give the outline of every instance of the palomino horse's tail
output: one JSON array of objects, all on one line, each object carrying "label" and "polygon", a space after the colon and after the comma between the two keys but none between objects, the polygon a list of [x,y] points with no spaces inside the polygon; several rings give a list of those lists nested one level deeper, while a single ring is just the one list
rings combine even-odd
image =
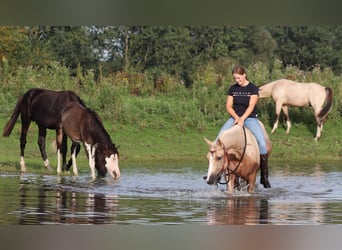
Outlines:
[{"label": "palomino horse's tail", "polygon": [[327,96],[326,100],[326,104],[325,106],[320,112],[318,116],[319,122],[319,124],[323,124],[326,120],[329,113],[332,107],[333,103],[333,93],[331,88],[327,87],[325,89]]},{"label": "palomino horse's tail", "polygon": [[17,103],[10,119],[4,128],[3,132],[3,136],[6,137],[8,137],[11,133],[15,125],[16,121],[17,120],[19,115],[21,112],[21,105],[23,98],[23,96],[21,96]]}]

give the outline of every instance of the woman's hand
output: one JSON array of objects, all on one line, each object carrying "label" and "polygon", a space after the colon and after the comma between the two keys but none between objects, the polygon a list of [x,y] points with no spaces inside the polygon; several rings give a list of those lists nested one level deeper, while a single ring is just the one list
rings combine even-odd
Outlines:
[{"label": "woman's hand", "polygon": [[244,126],[244,119],[240,117],[236,118],[235,119],[234,125],[238,125],[242,127]]}]

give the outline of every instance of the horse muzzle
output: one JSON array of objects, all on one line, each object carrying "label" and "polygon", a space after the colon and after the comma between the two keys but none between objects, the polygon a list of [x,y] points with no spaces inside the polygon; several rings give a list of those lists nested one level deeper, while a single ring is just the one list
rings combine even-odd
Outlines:
[{"label": "horse muzzle", "polygon": [[112,171],[108,170],[109,175],[114,179],[119,179],[120,177],[120,171],[115,171],[117,170]]},{"label": "horse muzzle", "polygon": [[216,175],[212,175],[208,177],[208,176],[203,177],[204,180],[206,180],[207,184],[211,185],[215,185],[219,182],[220,178],[220,176]]},{"label": "horse muzzle", "polygon": [[115,179],[119,179],[120,177],[120,172],[118,171],[113,171],[112,173],[112,177]]}]

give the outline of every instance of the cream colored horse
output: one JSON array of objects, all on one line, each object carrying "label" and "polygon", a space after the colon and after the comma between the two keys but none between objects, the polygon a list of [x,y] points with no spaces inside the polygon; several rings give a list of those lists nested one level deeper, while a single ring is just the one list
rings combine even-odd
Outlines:
[{"label": "cream colored horse", "polygon": [[301,83],[285,79],[281,79],[259,86],[259,98],[272,97],[276,104],[276,114],[275,121],[271,133],[274,133],[278,126],[279,117],[281,110],[283,111],[287,125],[286,133],[290,132],[291,124],[288,113],[288,106],[294,106],[301,107],[309,105],[313,106],[317,127],[315,139],[316,141],[321,137],[321,133],[323,129],[323,126],[332,107],[333,101],[333,94],[331,88],[321,86],[317,83]]},{"label": "cream colored horse", "polygon": [[[256,140],[252,133],[246,128],[245,129],[239,125],[235,125],[222,133],[216,143],[205,138],[210,148],[207,157],[209,163],[208,172],[206,178],[206,182],[211,185],[213,184],[217,184],[222,174],[224,174],[227,183],[228,193],[234,193],[234,185],[236,177],[240,177],[248,182],[248,192],[253,193],[255,186],[257,172],[260,167],[260,154],[258,145]],[[272,146],[269,138],[263,124],[260,122],[265,135],[267,146],[268,155],[270,155]]]}]

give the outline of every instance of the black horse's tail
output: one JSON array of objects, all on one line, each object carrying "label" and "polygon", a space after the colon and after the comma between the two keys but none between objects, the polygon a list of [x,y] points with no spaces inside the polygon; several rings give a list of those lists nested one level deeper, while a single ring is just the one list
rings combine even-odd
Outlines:
[{"label": "black horse's tail", "polygon": [[333,92],[331,88],[327,87],[325,89],[327,96],[326,100],[326,104],[324,108],[321,110],[318,116],[319,122],[319,124],[323,124],[326,120],[328,115],[332,108],[333,102]]},{"label": "black horse's tail", "polygon": [[3,136],[6,137],[8,137],[11,133],[15,125],[16,121],[17,120],[19,115],[21,112],[21,105],[24,95],[22,95],[18,101],[16,105],[14,110],[10,119],[4,128],[3,132]]}]

